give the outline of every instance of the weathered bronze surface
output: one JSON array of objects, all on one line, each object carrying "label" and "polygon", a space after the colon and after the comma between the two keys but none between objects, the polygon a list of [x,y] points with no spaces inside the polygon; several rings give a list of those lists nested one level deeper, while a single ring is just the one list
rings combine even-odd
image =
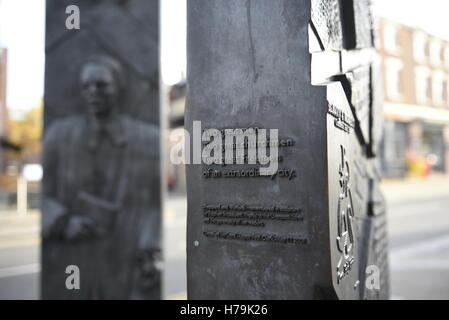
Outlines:
[{"label": "weathered bronze surface", "polygon": [[[43,159],[44,173],[42,207],[42,299],[161,299],[161,198],[160,167],[158,27],[158,1],[125,1],[117,2],[97,1],[59,1],[47,1],[47,50],[45,108],[45,129]],[[80,9],[82,20],[81,30],[65,30],[65,6],[76,3]],[[80,288],[71,290],[66,287],[66,268],[70,265],[78,266],[80,273]]]},{"label": "weathered bronze surface", "polygon": [[[279,167],[277,173],[266,178],[257,174],[260,165],[191,164],[187,168],[188,194],[187,274],[189,299],[386,299],[389,295],[385,207],[378,188],[379,177],[376,153],[380,139],[382,113],[377,72],[372,58],[373,34],[368,1],[272,0],[244,1],[195,0],[188,2],[188,86],[186,126],[192,135],[193,121],[201,121],[202,128],[232,129],[241,128],[278,129],[279,141],[290,142],[279,144]],[[380,287],[371,284],[371,276],[379,277]]]}]

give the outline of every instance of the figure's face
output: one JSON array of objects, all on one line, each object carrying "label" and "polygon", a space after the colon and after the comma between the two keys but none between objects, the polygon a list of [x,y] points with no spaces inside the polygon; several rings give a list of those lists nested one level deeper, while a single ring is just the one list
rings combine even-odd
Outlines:
[{"label": "figure's face", "polygon": [[104,117],[109,115],[112,111],[117,103],[117,99],[119,94],[119,89],[115,79],[111,70],[104,66],[99,64],[89,64],[84,67],[81,74],[81,80],[83,95],[90,112],[99,117]]}]

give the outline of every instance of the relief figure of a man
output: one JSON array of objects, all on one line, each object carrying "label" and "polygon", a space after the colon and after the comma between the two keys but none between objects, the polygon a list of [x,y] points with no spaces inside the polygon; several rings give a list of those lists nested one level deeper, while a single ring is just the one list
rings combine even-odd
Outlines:
[{"label": "relief figure of a man", "polygon": [[[42,262],[42,288],[43,298],[62,299],[160,299],[160,188],[159,131],[156,126],[133,119],[125,115],[125,104],[126,76],[120,62],[106,56],[89,58],[80,71],[81,92],[87,108],[86,114],[71,116],[53,122],[45,133],[43,155],[44,174],[42,208],[42,231],[43,239]],[[80,290],[67,290],[65,286],[65,270],[68,265],[77,265],[80,271]]]}]

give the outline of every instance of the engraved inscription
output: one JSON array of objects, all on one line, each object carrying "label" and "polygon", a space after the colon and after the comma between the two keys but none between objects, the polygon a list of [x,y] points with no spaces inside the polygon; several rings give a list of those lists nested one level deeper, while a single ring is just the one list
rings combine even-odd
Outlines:
[{"label": "engraved inscription", "polygon": [[272,180],[277,177],[282,178],[286,178],[289,180],[295,179],[297,175],[296,170],[290,169],[281,169],[277,171],[273,174],[268,176],[261,175],[259,168],[254,168],[250,169],[240,169],[242,170],[236,169],[229,170],[215,169],[211,169],[203,170],[203,177],[206,178],[268,178]]},{"label": "engraved inscription", "polygon": [[[279,227],[279,224],[291,222],[295,223],[299,223],[303,221],[302,210],[298,208],[274,206],[260,206],[238,205],[219,204],[215,205],[203,205],[204,225],[210,228],[237,227],[248,227],[247,232],[236,232],[228,230],[204,230],[203,235],[210,238],[232,240],[249,240],[267,242],[274,242],[292,244],[307,244],[307,238],[301,235],[288,233],[284,234],[270,230],[268,231],[270,223],[275,224]],[[260,230],[265,229],[265,233],[258,233],[250,232],[251,228],[256,228]],[[281,226],[280,230],[285,229]]]},{"label": "engraved inscription", "polygon": [[249,241],[249,240],[265,242],[274,242],[288,244],[301,244],[303,245],[308,244],[308,239],[303,237],[293,236],[288,236],[276,234],[268,234],[270,233],[262,234],[252,233],[248,234],[244,233],[222,232],[204,231],[203,234],[207,237],[215,238],[219,239],[242,240]]},{"label": "engraved inscription", "polygon": [[329,102],[328,109],[328,113],[334,117],[335,118],[334,123],[335,127],[336,127],[346,132],[346,133],[350,133],[352,128],[354,128],[355,124],[355,122],[353,118],[334,105],[330,103]]},{"label": "engraved inscription", "polygon": [[[202,169],[202,177],[208,179],[233,178],[267,178],[273,180],[277,178],[292,180],[297,177],[297,172],[295,169],[283,167],[279,168],[269,175],[262,174],[260,166],[261,162],[276,162],[278,165],[284,161],[284,156],[276,154],[266,155],[271,148],[289,148],[294,147],[295,143],[294,139],[290,138],[282,138],[274,140],[267,138],[266,141],[259,141],[248,139],[242,139],[237,142],[232,139],[230,143],[226,141],[226,134],[233,136],[243,135],[244,130],[252,130],[252,132],[258,133],[267,129],[262,129],[258,127],[250,127],[247,129],[225,129],[217,130],[222,141],[221,150],[225,155],[227,150],[232,150],[230,157],[225,156],[225,160],[218,163],[208,162],[208,168]],[[251,155],[251,151],[265,149],[265,155]],[[245,165],[245,167],[231,168],[226,168],[233,165]],[[202,141],[202,145],[207,147],[210,143]],[[238,154],[233,152],[237,150],[244,150]],[[212,163],[216,166],[211,167]]]},{"label": "engraved inscription", "polygon": [[204,208],[204,217],[222,218],[235,218],[258,219],[265,219],[285,221],[302,221],[303,217],[301,213],[301,209],[295,208],[288,208],[273,206],[269,206],[265,207],[261,206],[234,205],[206,205]]},{"label": "engraved inscription", "polygon": [[204,222],[205,224],[220,225],[242,226],[265,227],[265,223],[261,222],[257,220],[256,221],[244,220],[222,220],[214,219],[208,218],[210,219],[205,219]]}]

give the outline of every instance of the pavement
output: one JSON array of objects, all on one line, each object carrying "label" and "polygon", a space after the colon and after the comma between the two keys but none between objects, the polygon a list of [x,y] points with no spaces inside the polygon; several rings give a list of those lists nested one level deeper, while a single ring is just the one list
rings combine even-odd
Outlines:
[{"label": "pavement", "polygon": [[[390,250],[390,260],[392,299],[449,299],[449,177],[441,176],[433,176],[426,179],[411,178],[399,180],[386,180],[381,184],[388,203]],[[39,299],[39,252],[40,248],[39,233],[40,214],[35,211],[22,217],[13,212],[0,212],[0,299]],[[165,299],[186,299],[186,270],[185,266],[186,213],[186,198],[182,195],[170,195],[165,203],[164,216],[164,245],[165,267],[163,288]]]},{"label": "pavement", "polygon": [[445,300],[449,299],[449,178],[444,176],[433,176],[426,179],[412,178],[404,180],[394,180],[384,181],[382,187],[388,203],[388,215],[390,246],[390,262],[392,299],[432,299]]},{"label": "pavement", "polygon": [[[40,257],[40,214],[36,211],[31,211],[25,216],[19,216],[14,212],[0,212],[0,300],[21,299],[39,299]],[[165,261],[163,291],[164,299],[175,300],[186,300],[186,270],[185,266],[186,256],[185,250],[186,226],[186,199],[182,196],[173,196],[165,203],[164,218],[164,251]]]},{"label": "pavement", "polygon": [[0,212],[0,299],[38,299],[39,272],[40,268],[39,261],[40,257],[39,250],[40,241],[39,237],[40,227],[40,214],[36,211],[31,211],[25,216],[20,216],[15,212]]}]

